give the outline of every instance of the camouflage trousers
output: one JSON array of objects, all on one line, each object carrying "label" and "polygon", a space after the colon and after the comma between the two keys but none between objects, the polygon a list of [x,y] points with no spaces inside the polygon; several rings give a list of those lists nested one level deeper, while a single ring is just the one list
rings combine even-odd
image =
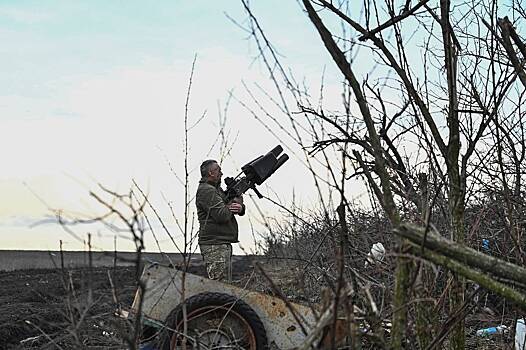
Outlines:
[{"label": "camouflage trousers", "polygon": [[227,243],[228,244],[208,245],[199,245],[202,256],[206,266],[208,277],[213,280],[219,280],[227,282],[231,282],[232,278],[232,245]]}]

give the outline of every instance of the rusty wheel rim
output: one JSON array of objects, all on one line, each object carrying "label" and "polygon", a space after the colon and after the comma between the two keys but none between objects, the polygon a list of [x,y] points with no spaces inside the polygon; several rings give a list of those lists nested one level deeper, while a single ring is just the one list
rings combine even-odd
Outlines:
[{"label": "rusty wheel rim", "polygon": [[183,332],[183,321],[180,321],[176,326],[171,338],[170,349],[174,350],[183,348],[183,341],[186,340],[186,349],[196,348],[209,349],[238,349],[257,350],[256,343],[256,337],[250,325],[242,316],[227,305],[228,306],[206,306],[191,311],[187,316],[187,328],[188,337],[184,337]]}]

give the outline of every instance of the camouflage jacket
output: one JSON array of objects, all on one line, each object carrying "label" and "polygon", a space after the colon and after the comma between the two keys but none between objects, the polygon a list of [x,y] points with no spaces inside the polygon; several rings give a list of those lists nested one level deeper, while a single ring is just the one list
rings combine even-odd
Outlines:
[{"label": "camouflage jacket", "polygon": [[[197,190],[196,199],[197,213],[200,226],[199,231],[199,244],[216,244],[233,243],[238,242],[238,225],[234,215],[230,211],[227,206],[226,195],[219,185],[214,185],[207,182],[206,179],[201,179]],[[242,211],[239,215],[244,215],[245,209],[244,204]]]}]

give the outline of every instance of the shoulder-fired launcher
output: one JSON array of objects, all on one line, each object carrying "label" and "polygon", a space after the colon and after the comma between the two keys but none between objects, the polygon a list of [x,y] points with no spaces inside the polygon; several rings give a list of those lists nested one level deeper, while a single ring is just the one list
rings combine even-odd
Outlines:
[{"label": "shoulder-fired launcher", "polygon": [[229,201],[245,193],[248,189],[252,189],[260,199],[263,197],[256,187],[256,185],[260,185],[290,158],[285,153],[281,154],[284,149],[279,145],[266,154],[259,157],[241,167],[242,172],[234,178],[230,177],[225,178],[225,183],[227,187],[225,192]]}]

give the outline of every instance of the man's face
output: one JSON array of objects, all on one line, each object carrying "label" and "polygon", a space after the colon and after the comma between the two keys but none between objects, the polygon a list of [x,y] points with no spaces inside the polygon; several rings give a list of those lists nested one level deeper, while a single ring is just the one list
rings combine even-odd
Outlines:
[{"label": "man's face", "polygon": [[216,163],[213,163],[210,168],[209,171],[209,173],[208,180],[214,183],[218,184],[221,182],[221,178],[223,174],[221,171],[221,167]]}]

